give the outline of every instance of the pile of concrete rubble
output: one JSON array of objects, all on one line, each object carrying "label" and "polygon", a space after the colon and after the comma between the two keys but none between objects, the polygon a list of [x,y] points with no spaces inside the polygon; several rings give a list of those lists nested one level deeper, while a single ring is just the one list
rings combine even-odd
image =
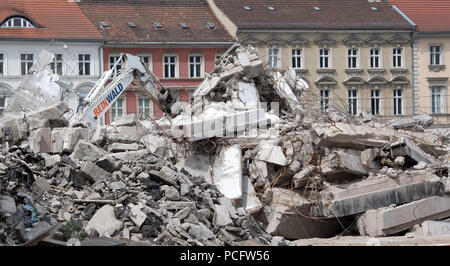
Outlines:
[{"label": "pile of concrete rubble", "polygon": [[303,245],[305,239],[341,236],[368,236],[375,237],[411,234],[424,235],[448,234],[450,211],[450,185],[448,180],[450,131],[428,128],[434,123],[431,117],[423,115],[383,123],[367,113],[353,118],[331,103],[326,111],[317,107],[319,98],[293,70],[281,71],[265,69],[253,47],[232,46],[220,60],[217,67],[193,93],[192,104],[175,103],[172,108],[173,120],[166,116],[159,120],[138,120],[135,115],[122,116],[111,124],[91,129],[83,125],[70,125],[67,119],[68,105],[62,101],[57,101],[43,108],[5,117],[1,120],[0,191],[0,245]]}]

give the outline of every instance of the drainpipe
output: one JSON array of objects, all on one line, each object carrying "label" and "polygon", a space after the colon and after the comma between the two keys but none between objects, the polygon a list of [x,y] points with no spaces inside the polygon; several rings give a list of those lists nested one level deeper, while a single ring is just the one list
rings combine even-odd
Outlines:
[{"label": "drainpipe", "polygon": [[417,25],[405,14],[397,7],[393,5],[392,4],[392,8],[397,12],[406,20],[412,25],[412,31],[411,48],[411,52],[412,76],[411,74],[412,80],[411,84],[412,90],[412,114],[414,115],[416,114],[415,103],[415,86],[416,88],[415,80],[416,76],[415,75],[414,54],[415,52],[414,50],[415,46],[414,44],[414,40],[417,35],[416,36],[416,31]]}]

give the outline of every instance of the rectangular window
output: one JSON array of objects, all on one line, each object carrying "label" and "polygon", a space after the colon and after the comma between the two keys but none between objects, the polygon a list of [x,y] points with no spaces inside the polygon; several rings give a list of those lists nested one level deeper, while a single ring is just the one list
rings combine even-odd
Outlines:
[{"label": "rectangular window", "polygon": [[87,75],[91,75],[91,55],[89,54],[79,54],[78,58],[78,62],[79,74],[81,76]]},{"label": "rectangular window", "polygon": [[302,50],[300,49],[292,49],[292,66],[294,69],[298,69],[302,68]]},{"label": "rectangular window", "polygon": [[371,113],[374,115],[379,115],[380,113],[380,90],[371,90]]},{"label": "rectangular window", "polygon": [[329,60],[330,50],[328,49],[320,49],[320,68],[329,68],[330,64]]},{"label": "rectangular window", "polygon": [[52,63],[51,64],[51,68],[54,74],[63,75],[63,55],[61,54],[54,54],[54,59]]},{"label": "rectangular window", "polygon": [[349,114],[353,115],[357,115],[357,106],[358,108],[357,101],[357,90],[349,90],[348,93],[348,100],[349,110],[348,108]]},{"label": "rectangular window", "polygon": [[430,65],[441,65],[441,46],[437,45],[432,45],[434,46],[430,46]]},{"label": "rectangular window", "polygon": [[403,50],[402,48],[394,48],[393,51],[393,67],[398,68],[403,66],[402,54]]},{"label": "rectangular window", "polygon": [[202,75],[202,56],[196,55],[193,55],[189,56],[189,72],[190,78],[200,78]]},{"label": "rectangular window", "polygon": [[146,119],[144,118],[149,117],[151,116],[151,112],[150,105],[151,103],[149,98],[140,98],[138,101],[138,107],[139,117],[142,119]]},{"label": "rectangular window", "polygon": [[124,100],[122,99],[117,99],[111,106],[110,112],[111,116],[111,122],[115,121],[116,118],[124,115],[124,105],[123,107]]},{"label": "rectangular window", "polygon": [[403,114],[403,110],[402,99],[403,99],[402,94],[402,89],[395,89],[394,92],[394,115],[401,115]]},{"label": "rectangular window", "polygon": [[215,66],[218,66],[220,63],[220,58],[221,58],[223,54],[216,54],[215,57]]},{"label": "rectangular window", "polygon": [[21,75],[25,75],[29,74],[29,71],[33,64],[34,60],[34,54],[21,54]]},{"label": "rectangular window", "polygon": [[5,74],[4,70],[5,66],[4,61],[5,57],[4,59],[4,54],[0,53],[0,75],[4,75]]},{"label": "rectangular window", "polygon": [[357,68],[357,64],[358,50],[356,49],[348,49],[348,63],[347,67],[350,68]]},{"label": "rectangular window", "polygon": [[320,93],[320,103],[321,109],[322,111],[326,111],[329,107],[329,90],[321,90]]},{"label": "rectangular window", "polygon": [[[120,56],[110,56],[109,59],[109,69],[112,69],[114,66],[119,60]],[[116,66],[116,67],[113,71],[113,75],[116,76],[118,75],[121,69],[121,62],[119,62]]]},{"label": "rectangular window", "polygon": [[152,70],[151,60],[151,56],[140,56],[140,58],[147,67],[151,70]]},{"label": "rectangular window", "polygon": [[436,86],[431,88],[431,110],[432,114],[437,114],[441,113],[441,87],[438,87]]},{"label": "rectangular window", "polygon": [[279,49],[277,48],[273,48],[275,49],[269,49],[269,67],[272,68],[276,68],[278,67],[279,53]]},{"label": "rectangular window", "polygon": [[380,66],[380,49],[378,48],[374,48],[370,49],[370,67],[373,68],[379,68]]},{"label": "rectangular window", "polygon": [[6,107],[6,104],[7,102],[5,97],[0,97],[0,114],[1,116]]},{"label": "rectangular window", "polygon": [[175,56],[164,56],[164,77],[167,78],[175,78],[176,76],[176,69],[177,57]]}]

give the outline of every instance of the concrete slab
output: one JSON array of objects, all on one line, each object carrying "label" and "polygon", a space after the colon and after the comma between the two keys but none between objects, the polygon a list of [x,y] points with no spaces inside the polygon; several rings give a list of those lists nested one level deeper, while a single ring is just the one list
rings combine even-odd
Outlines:
[{"label": "concrete slab", "polygon": [[358,178],[361,178],[369,174],[369,169],[361,163],[361,152],[354,150],[338,150],[336,151],[332,151],[322,160],[321,167],[321,171],[324,176],[326,181],[333,182],[342,182],[347,181]]},{"label": "concrete slab", "polygon": [[214,162],[212,176],[213,182],[217,187],[218,190],[227,197],[231,199],[236,199],[242,197],[242,152],[239,146],[235,145],[234,146],[224,147],[220,152],[219,156],[217,156]]},{"label": "concrete slab", "polygon": [[[335,217],[341,217],[355,214],[362,213],[368,210],[386,207],[392,204],[402,204],[411,202],[425,198],[435,196],[440,196],[444,194],[444,184],[439,177],[425,171],[410,171],[402,174],[394,180],[386,176],[373,179],[368,179],[352,184],[346,189],[341,190],[331,195],[332,200],[322,199],[316,207],[312,208],[312,212],[318,216]],[[323,190],[322,195],[327,193]]]},{"label": "concrete slab", "polygon": [[378,236],[387,236],[413,228],[415,225],[427,220],[439,220],[450,216],[450,197],[444,197],[434,196],[409,203],[392,208],[384,208],[376,210],[369,210],[359,217],[357,221],[357,226],[361,235]]},{"label": "concrete slab", "polygon": [[450,235],[450,222],[432,221],[426,221],[422,223],[422,227],[425,235],[430,236]]}]

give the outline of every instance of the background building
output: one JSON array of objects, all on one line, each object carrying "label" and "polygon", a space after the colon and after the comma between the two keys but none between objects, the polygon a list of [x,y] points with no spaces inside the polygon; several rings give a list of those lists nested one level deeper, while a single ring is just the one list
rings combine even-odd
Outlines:
[{"label": "background building", "polygon": [[103,41],[103,37],[83,14],[76,3],[58,0],[47,0],[35,1],[30,0],[26,1],[0,1],[0,112],[3,111],[14,89],[18,87],[43,48],[55,54],[55,59],[52,67],[55,72],[59,74],[62,82],[66,84],[73,84],[72,88],[82,97],[92,88],[99,77],[101,72],[100,52]]},{"label": "background building", "polygon": [[315,89],[317,105],[326,109],[331,102],[351,114],[356,115],[363,111],[372,113],[386,119],[413,113],[413,99],[411,82],[412,68],[411,37],[414,27],[406,18],[386,1],[349,0],[311,1],[284,1],[280,0],[266,1],[236,1],[216,0],[207,0],[216,17],[223,23],[230,34],[241,43],[254,45],[268,66],[278,68],[294,67],[297,73],[308,81],[311,87]]},{"label": "background building", "polygon": [[[102,34],[105,40],[103,55],[104,70],[109,69],[116,61],[122,52],[141,56],[165,87],[170,88],[173,98],[188,102],[190,91],[194,90],[203,80],[205,73],[213,71],[215,59],[228,49],[233,42],[231,37],[212,13],[206,2],[201,0],[185,1],[170,0],[164,1],[122,1],[81,1],[79,5],[83,12]],[[130,86],[126,92],[119,98],[106,115],[106,123],[121,115],[133,113],[145,114],[156,117],[161,117],[162,113],[157,106],[152,103],[147,95],[136,86]]]},{"label": "background building", "polygon": [[450,1],[438,1],[434,0],[422,1],[390,0],[391,3],[396,6],[411,20],[417,25],[416,31],[414,35],[414,68],[415,107],[416,113],[426,113],[432,115],[437,122],[441,124],[450,124],[450,113],[448,105],[450,101],[449,88],[450,69],[446,66],[450,61]]}]

